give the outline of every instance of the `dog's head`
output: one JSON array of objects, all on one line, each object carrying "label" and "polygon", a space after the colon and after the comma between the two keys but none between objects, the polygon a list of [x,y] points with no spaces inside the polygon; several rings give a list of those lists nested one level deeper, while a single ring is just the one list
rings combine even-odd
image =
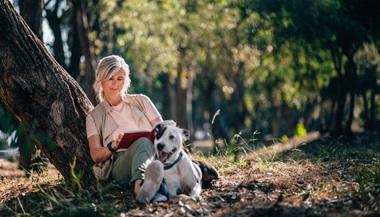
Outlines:
[{"label": "dog's head", "polygon": [[190,131],[173,126],[160,125],[156,128],[156,132],[154,144],[156,152],[157,158],[159,160],[163,163],[173,163],[177,158],[179,154],[182,150],[182,144],[189,139],[189,132]]}]

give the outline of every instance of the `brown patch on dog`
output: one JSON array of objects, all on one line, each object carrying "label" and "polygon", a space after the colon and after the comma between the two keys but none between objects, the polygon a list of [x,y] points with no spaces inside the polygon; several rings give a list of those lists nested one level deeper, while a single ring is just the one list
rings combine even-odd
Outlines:
[{"label": "brown patch on dog", "polygon": [[204,161],[198,160],[194,160],[193,158],[193,162],[199,166],[202,172],[202,188],[211,188],[213,180],[215,180],[219,179],[219,174],[215,167],[208,163]]}]

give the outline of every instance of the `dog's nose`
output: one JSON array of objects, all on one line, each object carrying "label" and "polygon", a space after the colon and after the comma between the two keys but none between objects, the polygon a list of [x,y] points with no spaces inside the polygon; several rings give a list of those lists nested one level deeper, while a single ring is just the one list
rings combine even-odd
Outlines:
[{"label": "dog's nose", "polygon": [[158,143],[157,145],[157,149],[161,151],[164,147],[165,145],[162,143]]}]

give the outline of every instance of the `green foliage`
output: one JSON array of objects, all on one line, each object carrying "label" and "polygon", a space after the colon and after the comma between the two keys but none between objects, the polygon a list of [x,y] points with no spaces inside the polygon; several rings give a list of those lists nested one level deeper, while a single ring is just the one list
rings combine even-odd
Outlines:
[{"label": "green foliage", "polygon": [[323,160],[328,160],[335,159],[337,156],[336,148],[334,146],[328,145],[323,145],[321,153],[318,155],[318,159],[319,158]]},{"label": "green foliage", "polygon": [[[118,216],[123,212],[127,212],[129,206],[136,206],[136,202],[133,202],[132,196],[125,187],[119,186],[114,183],[104,183],[99,186],[98,190],[93,190],[73,189],[72,187],[61,182],[53,186],[49,183],[35,186],[35,193],[33,193],[27,197],[18,197],[16,203],[11,206],[4,204],[1,211],[2,213],[5,211],[13,215],[32,216]],[[127,199],[126,200],[126,196],[131,198]]]},{"label": "green foliage", "polygon": [[307,133],[307,131],[303,123],[301,122],[299,122],[296,127],[294,135],[297,136],[305,136]]},{"label": "green foliage", "polygon": [[373,158],[371,162],[363,167],[359,167],[361,168],[354,174],[355,178],[359,185],[359,190],[363,192],[369,192],[375,196],[377,195],[380,190],[380,158],[378,153],[377,157]]},{"label": "green foliage", "polygon": [[289,140],[288,136],[284,135],[282,135],[281,139],[282,141],[287,142]]},{"label": "green foliage", "polygon": [[217,146],[217,155],[220,156],[230,156],[234,158],[234,162],[240,164],[245,161],[243,160],[245,155],[247,155],[253,151],[253,147],[255,147],[256,143],[258,140],[257,136],[261,133],[257,131],[254,131],[251,135],[251,137],[247,139],[242,136],[243,135],[243,131],[242,131],[237,134],[234,135],[230,142],[224,140],[224,146],[220,148]]},{"label": "green foliage", "polygon": [[83,175],[83,171],[82,171],[78,174],[75,173],[76,159],[76,157],[74,157],[73,163],[70,163],[70,174],[72,187],[70,188],[75,189],[81,190],[83,189],[81,185],[81,179]]},{"label": "green foliage", "polygon": [[[210,121],[213,106],[223,109],[223,124],[229,126],[227,138],[242,129],[259,129],[266,133],[278,132],[277,137],[294,131],[301,119],[316,108],[323,107],[317,111],[325,111],[323,103],[330,104],[336,99],[336,91],[329,86],[331,79],[344,76],[350,65],[348,61],[365,43],[374,44],[378,43],[378,16],[370,13],[373,2],[363,5],[356,1],[294,0],[274,0],[269,2],[261,0],[177,1],[118,1],[112,0],[88,4],[92,12],[96,11],[98,16],[94,20],[95,29],[90,35],[95,45],[95,52],[98,57],[115,53],[125,57],[131,68],[132,83],[131,92],[141,92],[150,95],[155,102],[160,100],[163,87],[169,87],[172,92],[172,103],[181,97],[176,96],[178,88],[189,88],[193,95],[193,116],[198,113],[204,117],[191,121],[197,126]],[[321,126],[304,121],[306,131],[320,130]],[[366,77],[360,71],[359,80],[376,80],[372,71]],[[275,122],[287,122],[285,126],[278,130],[267,124]],[[286,120],[285,115],[289,111],[295,113],[292,120]],[[322,112],[316,112],[314,119],[324,118]],[[367,56],[368,52],[362,52],[362,57],[357,60],[357,64]],[[341,80],[343,86],[349,86],[342,82],[352,79],[347,77]],[[373,56],[376,52],[364,46],[366,50],[370,50]],[[168,76],[168,80],[160,79],[162,75]],[[363,71],[363,67],[358,65],[358,70]],[[379,112],[374,115],[378,120]]]}]

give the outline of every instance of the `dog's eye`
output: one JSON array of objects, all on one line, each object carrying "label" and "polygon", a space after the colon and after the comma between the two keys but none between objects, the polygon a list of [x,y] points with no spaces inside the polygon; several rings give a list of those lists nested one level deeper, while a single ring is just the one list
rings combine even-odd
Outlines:
[{"label": "dog's eye", "polygon": [[156,139],[160,139],[164,133],[166,129],[167,128],[163,126],[159,126],[161,127],[156,128]]},{"label": "dog's eye", "polygon": [[174,139],[174,137],[175,136],[171,135],[170,134],[169,139],[173,140],[171,139]]}]

